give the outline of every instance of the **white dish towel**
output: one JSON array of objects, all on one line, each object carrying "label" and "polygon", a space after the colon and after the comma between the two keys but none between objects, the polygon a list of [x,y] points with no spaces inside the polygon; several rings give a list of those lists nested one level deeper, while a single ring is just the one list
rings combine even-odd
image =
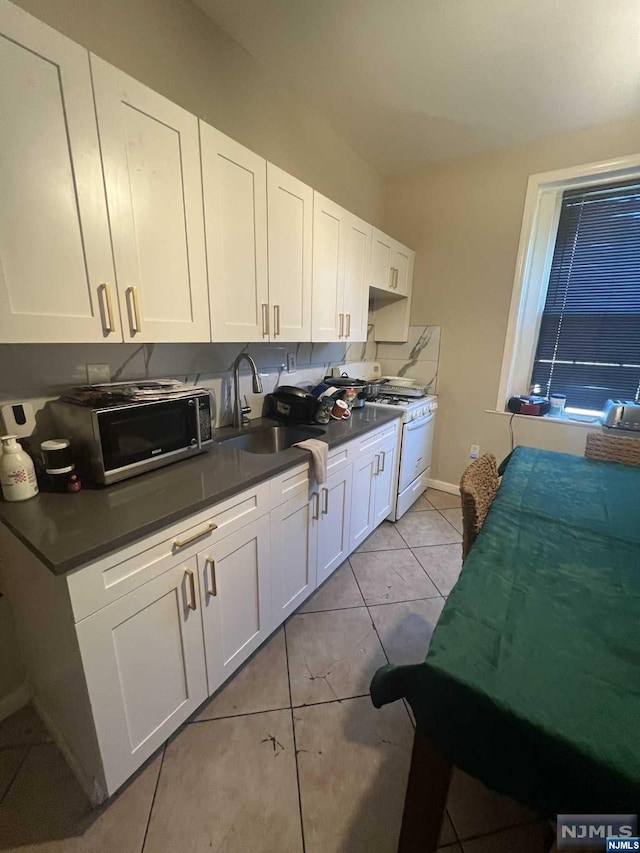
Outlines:
[{"label": "white dish towel", "polygon": [[327,476],[328,444],[322,440],[310,438],[297,443],[293,446],[309,451],[312,455],[312,460],[315,479],[320,486],[326,482]]}]

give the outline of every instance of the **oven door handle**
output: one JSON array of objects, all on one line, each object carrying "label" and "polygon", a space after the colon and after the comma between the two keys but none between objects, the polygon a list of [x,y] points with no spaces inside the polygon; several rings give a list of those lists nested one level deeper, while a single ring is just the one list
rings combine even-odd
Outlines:
[{"label": "oven door handle", "polygon": [[433,414],[432,414],[419,421],[415,422],[416,421],[408,423],[405,428],[407,431],[411,431],[419,429],[425,426],[431,422],[433,418]]}]

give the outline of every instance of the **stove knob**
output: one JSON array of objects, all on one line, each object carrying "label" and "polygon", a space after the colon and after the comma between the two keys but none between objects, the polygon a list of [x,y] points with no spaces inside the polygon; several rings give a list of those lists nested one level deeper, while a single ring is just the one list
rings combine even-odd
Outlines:
[{"label": "stove knob", "polygon": [[417,418],[418,414],[419,413],[415,411],[411,413],[411,420],[415,420]]}]

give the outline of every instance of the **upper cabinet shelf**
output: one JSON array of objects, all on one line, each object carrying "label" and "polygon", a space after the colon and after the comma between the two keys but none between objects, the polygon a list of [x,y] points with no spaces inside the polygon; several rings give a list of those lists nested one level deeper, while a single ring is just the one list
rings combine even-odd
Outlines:
[{"label": "upper cabinet shelf", "polygon": [[243,342],[366,341],[371,307],[376,340],[407,340],[414,253],[295,178],[5,0],[0,0],[0,90],[3,101],[3,159],[0,174],[0,342]]}]

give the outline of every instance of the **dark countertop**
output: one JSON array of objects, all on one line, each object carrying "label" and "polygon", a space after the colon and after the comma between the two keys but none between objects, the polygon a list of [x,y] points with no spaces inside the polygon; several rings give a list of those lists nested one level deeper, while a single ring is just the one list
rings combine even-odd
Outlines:
[{"label": "dark countertop", "polygon": [[[105,555],[221,501],[302,462],[310,459],[308,452],[294,447],[277,454],[253,454],[219,444],[202,454],[108,487],[84,489],[78,494],[41,493],[36,497],[23,502],[0,501],[0,521],[55,574],[59,575]],[[369,407],[354,410],[349,421],[331,421],[327,426],[315,425],[319,429],[327,429],[324,438],[331,448],[396,419],[402,414]],[[237,434],[232,428],[223,428],[214,432],[217,439]],[[256,419],[251,422],[252,427],[276,422]]]}]

